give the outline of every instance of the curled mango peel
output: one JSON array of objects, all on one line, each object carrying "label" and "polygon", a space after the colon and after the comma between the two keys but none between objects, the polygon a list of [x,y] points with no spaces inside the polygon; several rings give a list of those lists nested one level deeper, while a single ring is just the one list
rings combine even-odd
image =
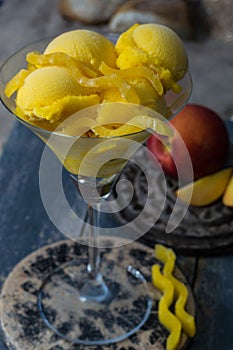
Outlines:
[{"label": "curled mango peel", "polygon": [[27,62],[37,67],[37,68],[48,65],[61,65],[67,67],[71,72],[73,76],[79,83],[81,85],[85,87],[93,88],[94,91],[100,92],[101,90],[108,89],[112,87],[117,87],[124,98],[128,102],[139,104],[140,101],[136,93],[132,87],[118,74],[114,74],[111,72],[106,75],[101,76],[97,76],[97,73],[92,70],[84,64],[76,59],[67,54],[63,53],[40,54],[36,52],[32,52],[27,54]]},{"label": "curled mango peel", "polygon": [[[5,90],[5,94],[9,97],[23,85],[25,78],[29,75],[32,70],[46,66],[62,66],[68,68],[73,76],[81,86],[92,88],[94,93],[111,88],[118,88],[122,97],[126,102],[140,104],[140,100],[134,89],[126,80],[124,76],[119,73],[121,71],[109,68],[108,66],[106,74],[98,76],[96,72],[89,68],[88,66],[67,54],[61,52],[57,52],[49,54],[42,54],[38,52],[31,52],[26,55],[26,60],[28,63],[28,69],[18,73],[8,84]],[[162,86],[157,77],[150,76],[149,79],[162,93]],[[131,78],[135,75],[131,72]],[[126,73],[129,77],[130,72]],[[149,77],[149,69],[147,73]]]},{"label": "curled mango peel", "polygon": [[[187,302],[188,296],[188,291],[186,286],[176,278],[173,275],[174,268],[175,266],[176,256],[172,249],[169,249],[159,244],[155,246],[155,256],[158,260],[164,264],[162,278],[165,278],[167,284],[174,292],[173,297],[173,301],[168,303],[167,306],[168,307],[175,301],[175,316],[180,322],[183,330],[187,336],[192,337],[196,334],[196,329],[194,317],[185,311],[185,307]],[[158,272],[159,265],[154,265],[152,268],[152,281],[155,287],[161,290],[160,281],[161,277]],[[168,321],[162,317],[163,318],[159,318],[161,323],[170,330],[172,330],[167,327]],[[177,345],[173,343],[174,348],[170,348],[175,350]],[[164,311],[159,311],[159,316]],[[162,307],[159,305],[160,309]]]},{"label": "curled mango peel", "polygon": [[106,90],[110,88],[118,88],[122,97],[128,102],[132,103],[139,104],[140,102],[139,98],[132,86],[125,81],[124,79],[119,76],[115,74],[108,74],[110,75],[106,75],[90,79],[87,78],[83,76],[79,81],[79,83],[83,86],[85,86],[91,88],[95,88],[97,91]]},{"label": "curled mango peel", "polygon": [[104,75],[115,74],[115,75],[127,80],[128,82],[133,77],[137,76],[148,80],[159,95],[163,95],[164,91],[163,85],[162,84],[159,78],[158,74],[155,73],[145,66],[139,66],[131,68],[125,69],[120,69],[122,70],[112,68],[108,66],[105,62],[102,62],[99,68],[99,69]]},{"label": "curled mango peel", "polygon": [[91,69],[81,62],[75,59],[69,55],[65,53],[59,52],[57,52],[49,54],[41,54],[37,52],[31,52],[27,54],[26,59],[29,64],[33,65],[38,68],[41,67],[48,65],[61,65],[66,67],[70,69],[78,81],[83,75],[85,75],[89,77],[95,77],[96,73]]},{"label": "curled mango peel", "polygon": [[9,97],[20,88],[23,84],[25,79],[30,73],[28,70],[24,69],[21,69],[6,85],[5,90],[5,94],[8,98]]}]

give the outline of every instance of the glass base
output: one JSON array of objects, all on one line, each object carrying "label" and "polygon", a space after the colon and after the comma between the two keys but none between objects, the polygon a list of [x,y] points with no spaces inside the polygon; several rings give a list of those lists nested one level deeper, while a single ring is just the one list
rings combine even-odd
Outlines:
[{"label": "glass base", "polygon": [[101,263],[101,270],[104,277],[104,281],[100,275],[93,285],[91,281],[87,283],[87,261],[83,259],[82,261],[73,261],[65,264],[53,271],[43,283],[39,292],[38,304],[40,313],[47,326],[51,329],[58,335],[70,342],[87,345],[101,345],[114,343],[122,340],[128,337],[134,333],[145,323],[149,316],[152,304],[152,300],[148,291],[146,280],[140,272],[131,266],[122,267],[114,261],[103,259]]}]

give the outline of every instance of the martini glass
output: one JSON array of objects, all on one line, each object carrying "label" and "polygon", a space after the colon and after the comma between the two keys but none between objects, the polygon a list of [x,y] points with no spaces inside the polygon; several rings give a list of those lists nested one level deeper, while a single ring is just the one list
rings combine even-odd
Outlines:
[{"label": "martini glass", "polygon": [[[126,163],[149,136],[153,131],[149,126],[144,130],[119,136],[89,138],[82,135],[90,120],[97,114],[101,113],[114,122],[121,122],[118,118],[129,119],[134,126],[140,116],[148,116],[154,120],[153,124],[165,135],[171,131],[166,120],[153,110],[134,104],[116,103],[93,106],[75,114],[63,122],[59,129],[52,132],[21,119],[15,114],[15,99],[6,97],[4,93],[5,84],[21,69],[25,67],[25,57],[26,53],[37,50],[43,51],[50,40],[43,40],[21,50],[7,60],[0,70],[0,86],[1,100],[8,110],[22,123],[44,141],[47,146],[55,153],[61,164],[65,167],[79,192],[86,201],[89,220],[86,224],[89,229],[88,236],[84,238],[79,231],[66,235],[73,240],[86,244],[88,252],[87,257],[68,262],[56,268],[43,279],[38,295],[38,305],[40,314],[47,326],[59,336],[71,342],[91,346],[109,344],[123,340],[139,330],[148,318],[152,305],[152,299],[149,292],[146,279],[138,269],[130,265],[124,266],[115,261],[101,259],[100,247],[114,247],[118,245],[109,230],[108,244],[101,241],[101,229],[98,223],[102,206],[108,199],[113,185]],[[180,83],[182,89],[180,94],[168,93],[166,97],[172,114],[176,113],[186,104],[191,92],[191,81],[189,73]],[[87,121],[80,130],[80,119]],[[57,217],[66,215],[62,212],[52,220],[56,224]],[[45,194],[44,199],[45,208],[47,199]],[[42,158],[46,159],[46,152]],[[48,165],[45,160],[45,165],[43,169]]]}]

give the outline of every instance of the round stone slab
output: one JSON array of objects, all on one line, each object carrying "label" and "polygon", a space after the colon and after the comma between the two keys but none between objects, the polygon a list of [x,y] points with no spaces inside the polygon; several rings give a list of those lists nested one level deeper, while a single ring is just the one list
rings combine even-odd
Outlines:
[{"label": "round stone slab", "polygon": [[[86,350],[87,346],[76,344],[72,344],[66,340],[62,339],[46,326],[39,313],[38,306],[38,293],[43,282],[50,273],[55,269],[62,265],[77,259],[84,259],[87,255],[87,247],[71,241],[64,240],[44,247],[36,251],[29,255],[16,265],[6,280],[3,287],[0,302],[1,323],[2,331],[6,344],[10,350]],[[152,311],[149,318],[142,328],[136,333],[124,341],[114,344],[106,346],[92,346],[87,348],[94,350],[164,350],[166,346],[166,340],[169,332],[158,322],[158,301],[161,295],[159,291],[154,288],[151,283],[151,266],[157,262],[155,258],[153,249],[137,242],[135,242],[118,248],[102,250],[102,255],[125,266],[131,265],[139,270],[143,273],[149,284],[149,288],[153,299]],[[174,274],[177,278],[186,284],[189,290],[189,298],[187,304],[187,311],[194,316],[195,312],[195,307],[193,295],[182,272],[176,266]],[[183,332],[179,349],[184,349],[189,341],[186,335]]]},{"label": "round stone slab", "polygon": [[[152,247],[157,243],[164,244],[172,248],[177,252],[194,255],[203,254],[207,255],[221,253],[232,252],[233,248],[233,208],[224,206],[221,199],[210,205],[203,207],[199,207],[189,206],[183,218],[172,232],[166,233],[166,228],[175,204],[177,204],[177,214],[183,211],[183,207],[182,202],[176,202],[176,197],[175,192],[178,186],[177,181],[165,177],[160,168],[153,163],[146,147],[142,147],[135,155],[132,161],[128,162],[120,175],[119,180],[125,180],[117,182],[117,191],[120,196],[113,195],[119,203],[119,206],[124,208],[115,214],[122,225],[131,222],[132,231],[137,233],[142,228],[135,224],[137,216],[143,212],[143,217],[140,221],[141,224],[147,223],[148,227],[146,234],[141,237],[140,241]],[[133,194],[131,188],[133,188]]]}]

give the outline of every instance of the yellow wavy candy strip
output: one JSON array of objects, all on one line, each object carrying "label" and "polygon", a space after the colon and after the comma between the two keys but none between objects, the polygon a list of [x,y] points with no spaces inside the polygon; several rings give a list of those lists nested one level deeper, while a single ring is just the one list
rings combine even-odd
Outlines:
[{"label": "yellow wavy candy strip", "polygon": [[102,62],[99,68],[100,72],[101,72],[105,75],[115,74],[116,75],[124,79],[131,79],[135,77],[140,77],[148,80],[160,96],[162,96],[164,92],[164,89],[162,84],[158,76],[155,72],[153,72],[148,68],[144,66],[139,66],[131,68],[125,69],[115,69],[110,67],[104,62]]},{"label": "yellow wavy candy strip", "polygon": [[163,275],[168,278],[174,287],[176,301],[175,304],[175,314],[182,324],[182,327],[184,331],[189,337],[193,337],[196,333],[196,329],[194,317],[186,312],[185,309],[188,297],[188,291],[186,286],[181,282],[173,276],[174,267],[175,267],[176,256],[172,249],[167,248],[162,245],[158,244],[155,247],[155,257],[164,264],[163,271]]},{"label": "yellow wavy candy strip", "polygon": [[111,88],[118,88],[122,96],[126,101],[131,103],[140,104],[140,100],[137,94],[131,85],[127,83],[124,79],[119,76],[115,74],[109,74],[111,75],[107,75],[89,79],[83,76],[79,81],[80,84],[84,86],[92,88],[96,88],[98,92]]},{"label": "yellow wavy candy strip", "polygon": [[27,54],[26,59],[28,63],[33,65],[37,67],[37,68],[40,67],[48,65],[61,65],[66,67],[70,69],[72,72],[75,78],[79,80],[83,75],[90,77],[95,77],[97,76],[96,72],[91,69],[85,65],[85,64],[75,59],[69,55],[65,53],[61,52],[57,52],[48,54],[41,54],[37,52],[34,51]]},{"label": "yellow wavy candy strip", "polygon": [[181,332],[182,328],[181,323],[178,319],[169,309],[173,302],[174,296],[174,287],[172,283],[169,279],[165,277],[161,274],[159,265],[156,264],[152,266],[152,281],[155,287],[159,289],[163,294],[159,301],[158,315],[160,323],[164,325],[168,329],[170,333],[167,339],[166,346],[166,350],[175,350],[179,344],[181,336]]},{"label": "yellow wavy candy strip", "polygon": [[181,86],[175,81],[174,80],[170,71],[170,70],[167,69],[163,67],[158,67],[154,66],[154,68],[152,63],[151,68],[151,69],[156,71],[157,72],[158,72],[159,77],[161,80],[166,91],[170,90],[171,88],[174,92],[175,93],[180,93],[181,89]]},{"label": "yellow wavy candy strip", "polygon": [[96,77],[96,73],[88,67],[83,64],[84,63],[79,62],[72,57],[64,53],[56,53],[48,54],[44,55],[37,52],[31,52],[26,55],[26,60],[28,63],[28,69],[22,69],[7,83],[4,91],[6,96],[9,97],[20,88],[23,84],[25,79],[31,72],[33,70],[37,68],[49,65],[49,66],[56,65],[61,65],[66,67],[70,69],[74,77],[78,80],[85,74],[90,77]]},{"label": "yellow wavy candy strip", "polygon": [[4,91],[6,96],[9,98],[15,92],[23,85],[25,79],[30,73],[31,72],[25,69],[22,69],[7,83]]}]

